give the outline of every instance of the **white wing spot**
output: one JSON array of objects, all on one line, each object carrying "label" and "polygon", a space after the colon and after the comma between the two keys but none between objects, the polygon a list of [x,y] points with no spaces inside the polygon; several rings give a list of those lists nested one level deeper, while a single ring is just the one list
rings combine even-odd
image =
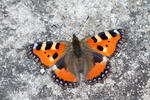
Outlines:
[{"label": "white wing spot", "polygon": [[107,52],[107,48],[105,48],[104,47],[103,52]]},{"label": "white wing spot", "polygon": [[117,30],[114,30],[115,33],[120,34]]},{"label": "white wing spot", "polygon": [[43,42],[41,49],[41,50],[45,50],[46,44],[46,42]]},{"label": "white wing spot", "polygon": [[38,44],[36,42],[33,47],[35,49],[36,48]]},{"label": "white wing spot", "polygon": [[49,59],[51,62],[54,61],[53,57],[50,57]]},{"label": "white wing spot", "polygon": [[56,65],[53,65],[52,70],[59,70]]},{"label": "white wing spot", "polygon": [[53,43],[52,47],[50,48],[53,50],[57,49],[56,48],[56,44],[58,43]]},{"label": "white wing spot", "polygon": [[109,40],[110,39],[112,38],[112,37],[110,33],[109,32],[105,32],[105,33]]},{"label": "white wing spot", "polygon": [[104,61],[108,61],[108,58],[104,56],[103,55],[103,59]]},{"label": "white wing spot", "polygon": [[97,42],[101,42],[101,38],[97,35],[95,37],[97,40]]}]

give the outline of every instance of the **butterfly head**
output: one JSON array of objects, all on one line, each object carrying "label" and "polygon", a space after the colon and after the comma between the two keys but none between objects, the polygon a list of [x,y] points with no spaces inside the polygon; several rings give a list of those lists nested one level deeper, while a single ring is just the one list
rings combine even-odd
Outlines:
[{"label": "butterfly head", "polygon": [[80,42],[78,38],[78,37],[75,36],[77,35],[73,34],[72,43],[73,47],[73,51],[75,55],[75,56],[79,58],[81,55],[81,51]]}]

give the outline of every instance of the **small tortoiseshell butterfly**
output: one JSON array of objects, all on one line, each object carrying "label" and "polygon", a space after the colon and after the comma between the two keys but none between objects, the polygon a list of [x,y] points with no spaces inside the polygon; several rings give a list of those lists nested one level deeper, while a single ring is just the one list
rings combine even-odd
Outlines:
[{"label": "small tortoiseshell butterfly", "polygon": [[53,66],[51,78],[57,83],[65,87],[78,87],[80,78],[79,75],[81,71],[84,74],[85,78],[85,82],[88,84],[94,84],[101,81],[107,75],[110,70],[111,66],[110,65],[109,58],[114,55],[119,51],[120,44],[124,42],[125,38],[125,30],[121,29],[116,29],[114,30],[110,30],[106,32],[101,32],[97,35],[91,37],[85,38],[80,41],[78,39],[75,34],[73,35],[72,42],[65,41],[61,41],[58,43],[50,41],[46,42],[41,42],[30,45],[27,48],[27,53],[29,57],[33,59],[37,62],[39,66],[43,67],[44,66],[49,67]]}]

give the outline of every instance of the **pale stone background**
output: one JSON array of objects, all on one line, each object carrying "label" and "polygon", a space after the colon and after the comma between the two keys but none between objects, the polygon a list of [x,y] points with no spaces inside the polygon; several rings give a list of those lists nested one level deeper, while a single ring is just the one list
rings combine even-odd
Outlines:
[{"label": "pale stone background", "polygon": [[[132,100],[150,100],[150,0],[0,0],[0,100],[65,100]],[[110,75],[105,79],[103,83],[99,83],[95,85],[91,86],[84,84],[86,83],[81,82],[79,87],[72,89],[66,89],[64,90],[59,86],[53,82],[49,75],[49,70],[46,70],[45,74],[40,74],[40,69],[36,63],[32,60],[28,59],[26,55],[25,46],[35,42],[51,40],[71,40],[73,32],[81,39],[88,35],[93,35],[104,30],[114,29],[116,28],[122,28],[127,30],[127,42],[123,44],[120,52],[117,56],[112,58],[111,61],[112,69]],[[90,18],[86,24],[82,32],[79,33],[79,30],[87,17],[88,15]]]}]

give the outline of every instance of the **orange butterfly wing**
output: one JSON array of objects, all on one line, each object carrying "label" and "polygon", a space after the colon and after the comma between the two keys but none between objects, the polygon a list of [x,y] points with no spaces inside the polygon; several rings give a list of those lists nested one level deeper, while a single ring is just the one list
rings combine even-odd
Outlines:
[{"label": "orange butterfly wing", "polygon": [[30,58],[34,59],[38,64],[39,66],[43,68],[44,67],[52,67],[50,66],[54,65],[52,71],[52,78],[56,83],[61,85],[65,87],[74,87],[78,86],[78,84],[76,76],[72,73],[68,71],[67,70],[65,66],[65,55],[64,55],[65,53],[66,45],[62,43],[57,43],[50,41],[48,42],[43,42],[42,44],[42,42],[30,45],[27,48],[27,53],[29,57]]},{"label": "orange butterfly wing", "polygon": [[94,36],[88,39],[87,42],[88,46],[97,52],[102,54],[103,55],[107,56],[111,56],[116,53],[115,52],[115,51],[119,51],[120,44],[125,40],[125,32],[126,34],[125,30],[119,29],[115,29],[117,30],[110,30],[107,32],[102,32],[97,35]]},{"label": "orange butterfly wing", "polygon": [[73,88],[78,86],[78,82],[77,78],[73,73],[68,71],[66,67],[65,60],[65,56],[63,57],[57,61],[53,68],[52,72],[52,76],[51,76],[54,81],[55,82],[60,85],[64,87],[72,87]]},{"label": "orange butterfly wing", "polygon": [[65,50],[66,46],[65,44],[61,43],[57,43],[50,41],[48,42],[43,42],[43,43],[41,42],[33,44],[27,47],[27,53],[29,57],[30,58],[34,59],[40,66],[45,65],[46,67],[50,67],[58,61],[63,54]]},{"label": "orange butterfly wing", "polygon": [[104,77],[107,76],[108,72],[109,72],[111,67],[110,64],[110,63],[107,57],[100,54],[96,52],[93,52],[91,53],[93,57],[92,62],[93,60],[93,66],[90,67],[86,75],[86,83],[89,84],[94,84],[98,82],[101,82]]},{"label": "orange butterfly wing", "polygon": [[102,32],[97,35],[92,37],[87,40],[87,44],[90,49],[92,49],[93,53],[93,63],[94,65],[90,68],[88,74],[87,72],[86,79],[88,84],[94,84],[94,83],[102,81],[102,79],[106,76],[107,76],[108,73],[110,69],[111,68],[110,63],[107,57],[109,57],[117,53],[119,49],[120,45],[125,39],[125,30],[119,29],[115,29],[117,30],[110,30],[107,32]]}]

